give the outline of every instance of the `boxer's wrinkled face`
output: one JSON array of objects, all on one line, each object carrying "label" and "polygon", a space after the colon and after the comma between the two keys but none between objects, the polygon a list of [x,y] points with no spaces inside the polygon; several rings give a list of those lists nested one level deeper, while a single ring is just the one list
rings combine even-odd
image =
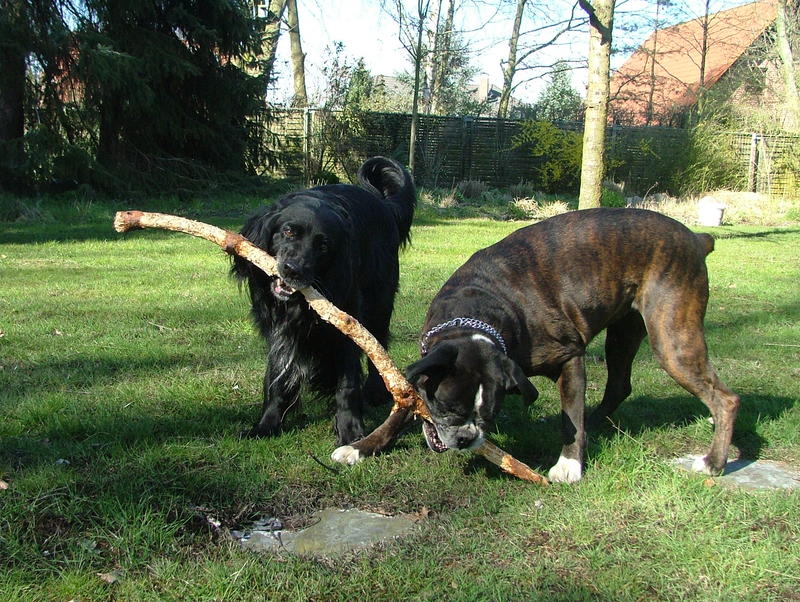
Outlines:
[{"label": "boxer's wrinkled face", "polygon": [[426,403],[434,423],[424,423],[423,428],[428,445],[433,451],[442,452],[448,449],[469,450],[477,448],[484,442],[486,432],[491,426],[506,392],[520,392],[527,403],[535,401],[538,393],[525,376],[519,366],[499,350],[490,339],[481,335],[472,335],[444,341],[433,345],[429,353],[419,361],[409,366],[406,372],[408,379]]}]

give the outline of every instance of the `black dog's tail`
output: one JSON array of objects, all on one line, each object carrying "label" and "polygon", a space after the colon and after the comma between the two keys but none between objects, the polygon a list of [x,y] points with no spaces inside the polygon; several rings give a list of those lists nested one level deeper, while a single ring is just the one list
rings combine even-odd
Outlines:
[{"label": "black dog's tail", "polygon": [[378,156],[369,159],[359,168],[358,178],[362,187],[391,204],[394,209],[401,238],[406,244],[410,239],[410,229],[416,205],[416,195],[415,186],[411,176],[401,165],[392,159]]}]

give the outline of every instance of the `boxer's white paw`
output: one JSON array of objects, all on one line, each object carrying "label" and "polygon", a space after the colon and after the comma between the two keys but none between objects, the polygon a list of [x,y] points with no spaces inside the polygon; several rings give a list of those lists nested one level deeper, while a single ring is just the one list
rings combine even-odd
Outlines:
[{"label": "boxer's white paw", "polygon": [[705,456],[697,456],[694,460],[692,466],[692,471],[704,474],[711,475],[715,475],[714,471],[712,471],[706,460]]},{"label": "boxer's white paw", "polygon": [[331,455],[331,459],[336,462],[349,465],[354,465],[363,459],[363,457],[357,449],[349,445],[345,445],[335,449]]},{"label": "boxer's white paw", "polygon": [[551,482],[558,482],[573,483],[579,481],[582,476],[582,470],[581,463],[576,460],[560,456],[558,462],[548,471],[548,477]]}]

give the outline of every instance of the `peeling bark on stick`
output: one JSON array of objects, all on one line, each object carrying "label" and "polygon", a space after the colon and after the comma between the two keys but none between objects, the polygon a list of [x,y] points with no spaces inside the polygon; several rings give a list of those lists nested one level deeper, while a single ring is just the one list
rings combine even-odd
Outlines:
[{"label": "peeling bark on stick", "polygon": [[488,441],[484,441],[482,445],[475,450],[475,452],[499,467],[504,471],[521,479],[536,483],[540,485],[548,485],[549,481],[545,477],[534,471],[527,465]]},{"label": "peeling bark on stick", "polygon": [[[395,402],[390,414],[386,421],[361,441],[370,442],[370,438],[385,439],[398,433],[409,411],[427,421],[431,422],[431,416],[424,402],[373,335],[349,314],[340,310],[312,287],[300,290],[312,308],[322,319],[331,324],[353,340],[367,355],[381,375]],[[229,254],[236,254],[246,259],[271,276],[278,276],[276,259],[240,235],[202,222],[165,214],[136,211],[122,211],[115,214],[114,229],[122,233],[133,229],[152,228],[182,232],[214,242]],[[547,479],[487,441],[475,451],[510,474],[543,485],[548,483]]]}]

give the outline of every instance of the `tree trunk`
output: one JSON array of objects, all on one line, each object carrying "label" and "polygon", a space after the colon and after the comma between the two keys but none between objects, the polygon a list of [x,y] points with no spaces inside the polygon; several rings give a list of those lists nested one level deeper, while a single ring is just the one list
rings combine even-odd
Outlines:
[{"label": "tree trunk", "polygon": [[579,0],[579,5],[589,14],[590,24],[590,34],[588,60],[588,78],[583,140],[579,202],[579,209],[599,207],[600,203],[604,173],[604,151],[610,81],[609,75],[614,5],[614,0],[595,0],[590,4],[588,0]]},{"label": "tree trunk", "polygon": [[798,89],[794,59],[789,39],[787,24],[787,0],[779,0],[777,4],[776,25],[776,39],[777,49],[781,64],[781,73],[785,94],[786,117],[784,124],[787,129],[791,131],[800,130],[800,93]]},{"label": "tree trunk", "polygon": [[422,71],[424,78],[424,86],[421,82],[421,113],[430,114],[433,110],[434,89],[436,88],[436,79],[438,72],[436,63],[439,55],[441,41],[440,30],[441,13],[443,0],[437,0],[434,6],[434,13],[428,17],[435,23],[433,27],[428,29],[427,37],[428,41],[427,46],[426,59],[423,64]]},{"label": "tree trunk", "polygon": [[702,30],[700,66],[698,95],[702,95],[705,86],[706,70],[706,63],[708,51],[710,19],[710,0],[705,0],[705,8],[703,18]]},{"label": "tree trunk", "polygon": [[417,5],[417,11],[418,17],[416,46],[414,52],[414,63],[415,73],[412,106],[412,116],[410,132],[408,165],[412,175],[416,175],[415,172],[416,165],[415,160],[419,114],[419,98],[421,69],[423,57],[422,40],[425,20],[426,20],[430,3],[429,0],[418,0]]},{"label": "tree trunk", "polygon": [[264,63],[263,74],[266,78],[268,82],[274,80],[274,66],[276,54],[280,33],[281,20],[288,0],[269,0],[268,9],[262,42],[262,55],[264,58]]},{"label": "tree trunk", "polygon": [[498,118],[507,118],[508,112],[514,77],[516,73],[517,61],[517,51],[521,24],[525,6],[527,0],[518,0],[514,22],[511,36],[509,40],[509,52],[506,64],[503,68],[503,87],[499,101],[498,108]]},{"label": "tree trunk", "polygon": [[656,85],[656,79],[655,75],[658,47],[658,35],[661,24],[660,21],[660,16],[661,0],[656,0],[656,10],[655,27],[653,37],[653,44],[650,57],[649,58],[650,62],[649,73],[650,84],[648,92],[646,120],[646,125],[649,126],[652,124],[654,117],[654,108],[653,104]]},{"label": "tree trunk", "polygon": [[[0,141],[10,140],[20,138],[24,135],[24,102],[26,67],[26,56],[24,50],[9,40],[4,40],[0,45]],[[22,28],[22,3],[15,0],[5,0],[0,3],[0,10],[6,13],[6,19],[14,22]]]},{"label": "tree trunk", "polygon": [[99,125],[98,162],[109,169],[114,169],[120,164],[122,156],[121,136],[122,130],[122,114],[121,101],[116,95],[106,94],[99,108]]},{"label": "tree trunk", "polygon": [[437,39],[441,38],[438,44],[438,50],[437,55],[434,59],[434,68],[435,74],[431,88],[432,112],[436,114],[444,114],[444,105],[442,97],[442,91],[444,87],[444,80],[450,68],[452,58],[452,44],[454,23],[455,5],[454,0],[450,0],[448,4],[448,11],[444,26],[437,34]]},{"label": "tree trunk", "polygon": [[288,30],[290,38],[291,58],[293,75],[294,95],[292,102],[293,106],[305,107],[308,103],[305,76],[305,56],[302,47],[299,25],[299,20],[297,6],[297,0],[288,0],[287,4],[288,20]]}]

